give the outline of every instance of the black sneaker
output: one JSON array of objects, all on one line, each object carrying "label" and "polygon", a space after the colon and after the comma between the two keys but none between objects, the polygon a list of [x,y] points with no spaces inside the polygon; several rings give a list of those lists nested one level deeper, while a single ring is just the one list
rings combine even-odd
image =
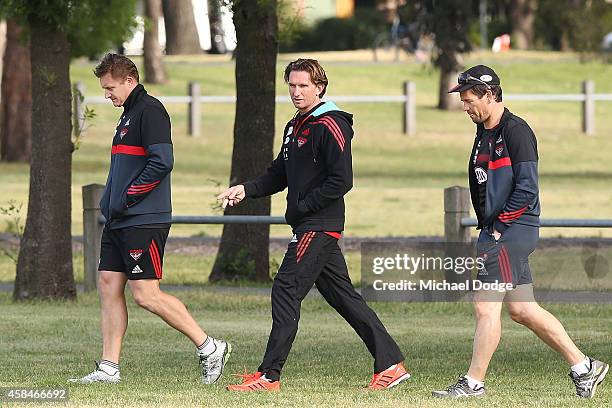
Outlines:
[{"label": "black sneaker", "polygon": [[485,394],[485,389],[484,385],[474,389],[470,387],[466,378],[461,376],[456,383],[448,387],[444,390],[438,391],[432,391],[432,396],[439,398],[450,398],[452,399],[468,397],[476,397],[481,396]]},{"label": "black sneaker", "polygon": [[598,385],[602,383],[609,369],[609,365],[603,362],[589,358],[591,369],[586,373],[579,375],[571,371],[569,375],[576,387],[576,393],[579,397],[588,398],[594,397]]}]

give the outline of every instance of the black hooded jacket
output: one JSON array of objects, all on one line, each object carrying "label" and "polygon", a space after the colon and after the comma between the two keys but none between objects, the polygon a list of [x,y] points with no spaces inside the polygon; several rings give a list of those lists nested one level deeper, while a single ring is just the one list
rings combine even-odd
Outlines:
[{"label": "black hooded jacket", "polygon": [[257,198],[271,195],[288,188],[285,218],[295,232],[312,231],[340,232],[344,230],[345,209],[343,196],[352,188],[353,182],[351,149],[352,129],[352,115],[342,111],[332,102],[326,102],[318,105],[306,114],[294,117],[285,127],[283,134],[283,145],[278,155],[261,176],[254,180],[244,183],[246,197]]}]

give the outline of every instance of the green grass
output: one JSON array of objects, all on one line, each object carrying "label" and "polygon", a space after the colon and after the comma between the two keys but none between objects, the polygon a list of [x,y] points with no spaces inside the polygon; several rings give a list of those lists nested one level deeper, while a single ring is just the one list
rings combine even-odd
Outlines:
[{"label": "green grass", "polygon": [[[567,376],[568,366],[528,330],[504,318],[504,333],[487,378],[488,396],[477,401],[448,402],[431,399],[430,391],[447,385],[466,371],[469,362],[474,325],[470,304],[423,304],[377,303],[371,304],[403,350],[414,378],[390,392],[369,392],[363,389],[371,377],[372,361],[365,347],[346,323],[320,299],[308,299],[304,302],[300,330],[285,368],[281,392],[274,394],[230,394],[222,387],[237,380],[228,374],[256,369],[262,356],[270,326],[269,301],[267,295],[223,294],[204,289],[177,293],[204,329],[212,335],[228,339],[234,344],[234,351],[225,374],[216,385],[204,386],[199,383],[198,371],[191,344],[183,336],[167,327],[160,319],[138,308],[129,300],[130,325],[125,339],[122,364],[122,383],[116,386],[95,385],[91,386],[70,385],[70,406],[196,406],[215,407],[294,406],[328,407],[357,406],[486,407],[573,407],[577,406],[606,407],[612,399],[612,387],[604,382],[595,400],[579,401],[573,395],[573,386]],[[76,303],[35,302],[12,304],[6,294],[0,294],[0,320],[2,373],[0,387],[65,387],[67,377],[86,374],[100,354],[99,310],[98,301],[93,295],[82,295]],[[589,354],[608,361],[612,360],[612,306],[572,305],[549,305],[549,309],[560,318],[577,344]]]},{"label": "green grass", "polygon": [[[467,185],[466,165],[475,128],[463,113],[436,111],[438,74],[436,70],[413,63],[372,64],[369,53],[325,53],[314,55],[324,63],[330,79],[329,96],[357,94],[401,94],[403,80],[414,80],[417,86],[417,134],[411,138],[401,134],[401,104],[340,104],[343,108],[355,114],[354,165],[355,187],[347,196],[347,236],[388,236],[441,235],[443,231],[442,212],[442,189],[452,185]],[[608,156],[612,143],[607,131],[612,125],[609,102],[597,102],[597,134],[591,138],[580,133],[580,104],[557,102],[508,102],[509,108],[530,122],[538,137],[540,157],[542,216],[548,218],[612,218],[612,195],[607,194],[612,171]],[[213,215],[214,197],[229,179],[234,111],[234,105],[203,105],[201,137],[195,140],[186,136],[186,105],[168,104],[168,109],[172,117],[176,164],[173,174],[173,207],[176,215]],[[481,62],[492,65],[500,74],[505,93],[579,93],[581,79],[595,80],[597,92],[612,93],[612,66],[597,62],[581,63],[575,54],[514,52],[507,55],[476,53],[468,57],[466,64]],[[81,186],[90,183],[105,183],[108,168],[110,139],[120,110],[107,105],[93,105],[98,116],[93,120],[80,150],[74,153],[72,214],[74,234],[82,234]],[[234,64],[225,58],[202,57],[167,57],[171,81],[165,86],[146,86],[153,95],[185,95],[189,79],[201,81],[203,95],[234,95]],[[0,163],[0,184],[3,190],[0,206],[6,206],[9,200],[27,203],[29,169],[26,165]],[[78,59],[71,66],[72,81],[84,81],[87,95],[102,95],[97,80],[91,73],[94,63]],[[612,236],[612,229],[542,229],[542,236]],[[222,227],[190,225],[173,228],[173,234],[219,236]],[[278,133],[294,110],[287,104],[280,104],[276,113],[277,147],[280,142]],[[280,55],[278,64],[277,91],[280,96],[286,92],[281,76],[283,67],[294,55]],[[284,213],[284,194],[279,194],[273,198],[272,214]],[[273,227],[273,236],[289,236],[288,227]],[[6,230],[7,217],[0,217],[0,231]]]}]

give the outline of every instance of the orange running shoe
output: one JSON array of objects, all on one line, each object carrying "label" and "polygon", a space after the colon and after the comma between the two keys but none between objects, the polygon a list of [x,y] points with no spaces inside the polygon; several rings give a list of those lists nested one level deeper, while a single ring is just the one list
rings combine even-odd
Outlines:
[{"label": "orange running shoe", "polygon": [[236,376],[243,378],[243,383],[239,384],[228,385],[226,389],[230,391],[276,391],[280,390],[280,381],[271,382],[264,378],[263,378],[263,373],[257,372],[253,374],[233,374]]},{"label": "orange running shoe", "polygon": [[410,378],[410,374],[406,370],[404,367],[403,362],[400,362],[379,373],[373,375],[373,377],[367,389],[376,390],[389,389],[393,387]]}]

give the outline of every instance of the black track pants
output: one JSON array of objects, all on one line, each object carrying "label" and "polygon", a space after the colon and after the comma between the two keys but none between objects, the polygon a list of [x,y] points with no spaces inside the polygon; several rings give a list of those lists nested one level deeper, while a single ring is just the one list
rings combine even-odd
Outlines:
[{"label": "black track pants", "polygon": [[271,298],[273,323],[264,358],[258,371],[265,373],[267,378],[277,380],[289,353],[298,329],[301,303],[314,284],[325,299],[351,326],[364,342],[374,358],[374,372],[378,373],[392,365],[404,360],[404,356],[375,313],[355,290],[350,280],[344,257],[338,245],[337,239],[323,232],[304,232],[296,236],[289,245],[281,266],[274,280]]}]

